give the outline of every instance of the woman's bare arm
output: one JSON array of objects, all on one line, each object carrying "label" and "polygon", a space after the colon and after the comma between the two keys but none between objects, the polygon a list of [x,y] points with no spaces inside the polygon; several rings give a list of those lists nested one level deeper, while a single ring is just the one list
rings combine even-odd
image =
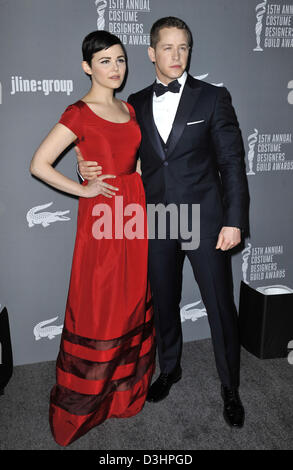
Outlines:
[{"label": "woman's bare arm", "polygon": [[77,136],[69,129],[61,123],[57,123],[42,142],[33,157],[30,166],[30,172],[35,176],[59,190],[81,197],[94,197],[98,195],[102,195],[109,198],[116,194],[119,189],[105,182],[104,179],[109,179],[116,178],[116,175],[104,175],[95,178],[88,182],[87,186],[83,186],[67,177],[63,175],[51,166],[58,157],[70,144],[76,140]]},{"label": "woman's bare arm", "polygon": [[85,188],[77,182],[65,176],[53,168],[52,165],[61,153],[72,143],[76,140],[77,136],[69,129],[61,123],[57,123],[52,129],[42,142],[36,151],[32,159],[30,166],[30,171],[33,175],[59,190],[78,196],[82,196]]}]

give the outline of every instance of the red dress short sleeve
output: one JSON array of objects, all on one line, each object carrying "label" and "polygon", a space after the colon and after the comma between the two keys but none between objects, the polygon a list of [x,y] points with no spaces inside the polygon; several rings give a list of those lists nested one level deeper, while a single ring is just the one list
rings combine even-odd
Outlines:
[{"label": "red dress short sleeve", "polygon": [[60,120],[58,122],[64,125],[69,129],[76,135],[79,140],[81,140],[82,134],[80,111],[79,107],[73,104],[67,107],[61,116]]}]

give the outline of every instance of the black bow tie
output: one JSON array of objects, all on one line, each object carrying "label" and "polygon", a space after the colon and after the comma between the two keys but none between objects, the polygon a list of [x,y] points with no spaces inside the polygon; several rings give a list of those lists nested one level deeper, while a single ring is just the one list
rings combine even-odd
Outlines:
[{"label": "black bow tie", "polygon": [[154,84],[154,91],[157,97],[158,97],[169,91],[173,93],[179,93],[181,86],[177,79],[168,84],[168,86],[166,86],[160,83],[156,82]]}]

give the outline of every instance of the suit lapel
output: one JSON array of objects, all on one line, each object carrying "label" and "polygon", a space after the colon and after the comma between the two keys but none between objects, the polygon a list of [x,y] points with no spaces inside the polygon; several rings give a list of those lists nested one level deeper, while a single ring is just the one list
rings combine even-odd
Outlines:
[{"label": "suit lapel", "polygon": [[149,92],[144,104],[143,116],[143,123],[146,129],[149,136],[149,139],[154,149],[156,154],[163,160],[165,161],[166,155],[162,146],[158,132],[154,121],[153,114],[153,91],[152,86]]},{"label": "suit lapel", "polygon": [[188,75],[182,94],[172,128],[168,141],[168,147],[167,158],[171,155],[175,148],[185,128],[188,118],[192,111],[200,95],[202,88],[198,85],[198,81],[193,79],[190,75]]}]

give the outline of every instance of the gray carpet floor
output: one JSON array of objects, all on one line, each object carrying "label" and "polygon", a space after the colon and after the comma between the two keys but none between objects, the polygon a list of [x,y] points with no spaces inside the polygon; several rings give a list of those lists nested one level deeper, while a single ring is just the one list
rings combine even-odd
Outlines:
[{"label": "gray carpet floor", "polygon": [[[286,359],[260,360],[243,349],[241,355],[241,378],[240,395],[246,411],[245,426],[241,429],[232,429],[227,426],[222,415],[223,403],[220,394],[220,384],[215,366],[211,340],[207,339],[184,344],[182,360],[183,375],[182,380],[173,386],[168,397],[164,401],[154,404],[147,402],[142,410],[137,416],[126,419],[111,419],[94,428],[81,438],[65,448],[55,443],[51,434],[48,421],[48,406],[49,394],[55,379],[55,361],[15,367],[13,375],[5,390],[5,395],[0,397],[0,449],[5,450],[126,450],[138,449],[143,450],[293,450],[293,367]],[[159,374],[158,366],[155,377]]]}]

